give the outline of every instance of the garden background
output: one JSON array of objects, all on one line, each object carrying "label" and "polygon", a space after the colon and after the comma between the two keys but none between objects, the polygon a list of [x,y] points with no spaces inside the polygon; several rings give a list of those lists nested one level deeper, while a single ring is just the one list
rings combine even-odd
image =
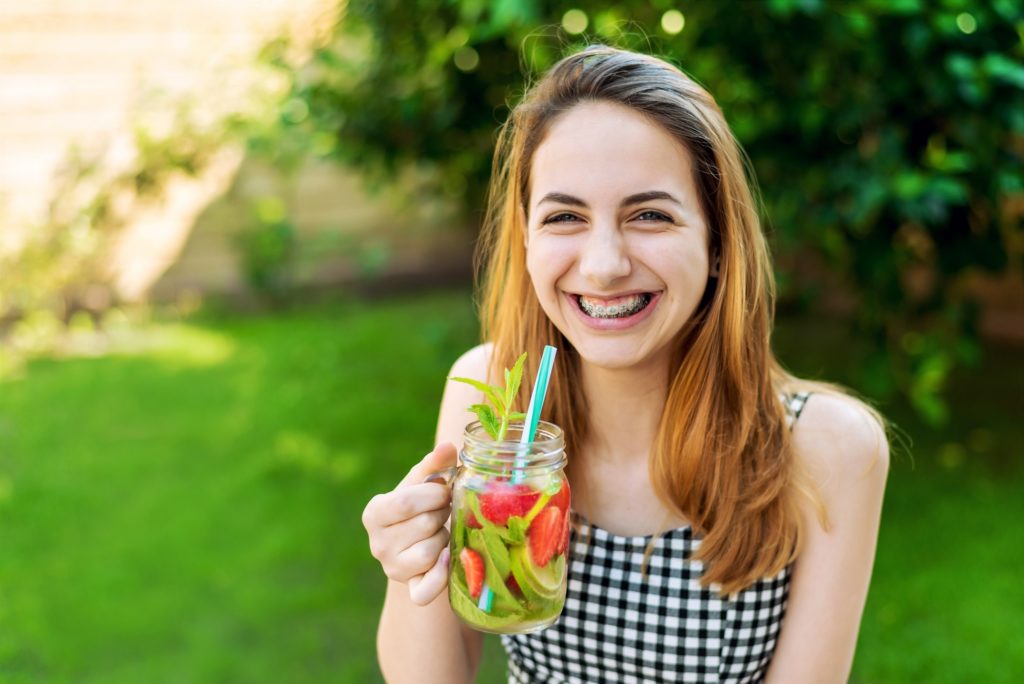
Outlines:
[{"label": "garden background", "polygon": [[[906,0],[722,2],[568,2],[451,0],[328,2],[0,0],[0,643],[0,682],[377,682],[374,635],[385,582],[358,519],[369,497],[390,488],[430,447],[445,374],[457,356],[477,341],[470,265],[496,129],[528,80],[581,43],[605,42],[667,55],[710,89],[748,153],[760,185],[780,283],[776,346],[782,361],[799,374],[842,381],[873,400],[898,428],[876,562],[852,682],[1012,682],[1024,671],[1024,592],[1017,576],[1024,560],[1024,412],[1024,173],[1024,13],[1014,1]],[[502,681],[505,661],[492,639],[479,682]]]}]

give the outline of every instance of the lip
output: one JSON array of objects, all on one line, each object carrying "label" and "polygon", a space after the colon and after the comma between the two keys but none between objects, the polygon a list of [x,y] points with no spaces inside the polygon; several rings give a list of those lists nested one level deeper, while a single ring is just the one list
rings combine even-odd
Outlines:
[{"label": "lip", "polygon": [[576,300],[578,295],[591,296],[585,293],[563,293],[570,307],[581,321],[588,327],[596,330],[609,331],[619,331],[629,329],[639,324],[649,317],[657,305],[662,295],[661,291],[637,290],[614,295],[614,297],[593,295],[594,298],[607,299],[646,293],[651,295],[651,300],[646,307],[637,313],[625,318],[598,319],[588,316],[581,310]]}]

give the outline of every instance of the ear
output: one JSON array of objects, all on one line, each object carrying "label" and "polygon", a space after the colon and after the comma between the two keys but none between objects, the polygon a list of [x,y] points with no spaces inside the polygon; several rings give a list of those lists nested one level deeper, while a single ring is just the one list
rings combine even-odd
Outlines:
[{"label": "ear", "polygon": [[712,247],[710,256],[711,258],[711,264],[709,273],[709,277],[718,278],[720,274],[720,250],[716,247]]}]

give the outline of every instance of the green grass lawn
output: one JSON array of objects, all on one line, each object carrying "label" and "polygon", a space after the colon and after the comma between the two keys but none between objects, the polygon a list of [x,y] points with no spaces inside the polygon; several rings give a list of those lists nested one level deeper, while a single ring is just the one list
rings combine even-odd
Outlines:
[{"label": "green grass lawn", "polygon": [[[155,322],[105,357],[35,361],[21,376],[0,381],[0,682],[369,682],[380,680],[372,651],[385,578],[369,554],[359,516],[370,495],[388,489],[430,447],[444,375],[455,357],[476,340],[469,295],[458,292],[403,299],[326,304],[270,316],[206,315],[187,321]],[[913,454],[895,457],[887,497],[878,560],[855,667],[854,682],[1009,682],[1024,669],[1024,595],[1017,580],[1024,560],[1019,525],[1024,513],[1021,408],[1015,393],[1024,364],[1015,350],[993,350],[987,368],[964,374],[955,382],[953,421],[943,430],[925,430],[897,408],[891,412],[914,439]],[[843,371],[828,329],[803,323],[779,326],[788,365],[804,372]],[[500,647],[492,639],[480,682],[500,682],[505,669]]]}]

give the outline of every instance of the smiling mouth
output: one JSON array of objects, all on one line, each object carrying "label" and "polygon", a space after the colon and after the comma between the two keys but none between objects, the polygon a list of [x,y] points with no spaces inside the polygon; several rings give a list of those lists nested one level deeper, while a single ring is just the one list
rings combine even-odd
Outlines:
[{"label": "smiling mouth", "polygon": [[607,300],[592,298],[577,294],[572,296],[577,305],[584,314],[594,319],[618,319],[633,316],[644,310],[651,302],[653,298],[653,293],[639,293]]}]

